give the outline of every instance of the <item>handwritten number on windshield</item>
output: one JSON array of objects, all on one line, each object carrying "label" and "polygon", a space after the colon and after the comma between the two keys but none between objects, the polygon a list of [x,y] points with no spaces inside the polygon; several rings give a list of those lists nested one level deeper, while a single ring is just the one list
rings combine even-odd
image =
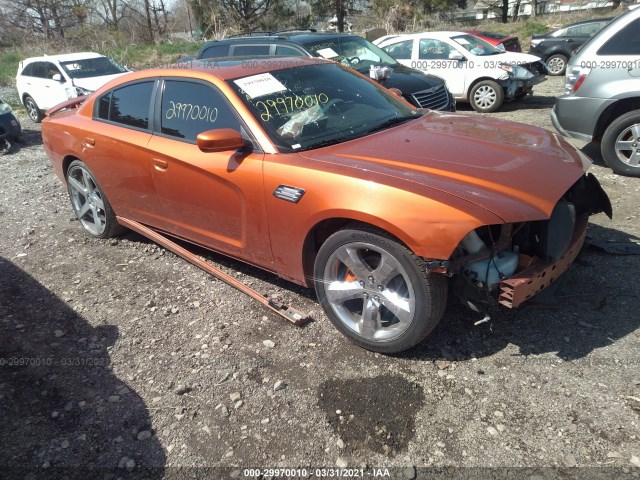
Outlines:
[{"label": "handwritten number on windshield", "polygon": [[324,92],[319,94],[300,96],[286,96],[264,101],[259,101],[255,103],[256,107],[261,110],[261,117],[262,121],[267,122],[273,118],[273,115],[281,116],[282,115],[287,115],[310,108],[316,105],[324,105],[329,101],[328,97]]}]

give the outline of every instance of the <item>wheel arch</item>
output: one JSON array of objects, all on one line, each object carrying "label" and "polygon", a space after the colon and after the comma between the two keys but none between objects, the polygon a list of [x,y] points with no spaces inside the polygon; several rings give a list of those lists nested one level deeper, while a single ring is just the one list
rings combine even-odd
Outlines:
[{"label": "wheel arch", "polygon": [[593,134],[593,141],[601,141],[605,131],[611,123],[621,116],[635,110],[640,110],[640,98],[635,97],[621,99],[610,105],[605,109],[599,117],[596,123]]},{"label": "wheel arch", "polygon": [[383,228],[379,225],[372,223],[352,218],[342,217],[335,217],[322,220],[314,225],[309,231],[304,239],[302,251],[302,264],[305,279],[308,285],[313,285],[313,274],[315,261],[321,246],[328,238],[336,232],[346,227],[374,229],[383,233],[389,236],[402,245],[411,250],[407,243],[397,236],[390,232],[388,228]]},{"label": "wheel arch", "polygon": [[62,165],[62,173],[64,177],[64,178],[66,182],[67,177],[67,173],[69,166],[72,162],[76,160],[80,160],[81,162],[81,159],[76,156],[72,155],[68,155],[63,158]]},{"label": "wheel arch", "polygon": [[470,84],[467,90],[466,96],[467,100],[470,100],[471,96],[471,92],[475,86],[479,83],[483,81],[492,81],[499,85],[503,90],[504,92],[505,88],[502,84],[501,86],[500,80],[490,76],[485,75],[483,76],[473,80]]}]

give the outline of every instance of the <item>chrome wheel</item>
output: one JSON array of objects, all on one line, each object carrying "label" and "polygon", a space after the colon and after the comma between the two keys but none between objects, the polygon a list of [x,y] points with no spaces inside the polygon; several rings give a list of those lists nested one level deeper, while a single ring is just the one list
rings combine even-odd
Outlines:
[{"label": "chrome wheel", "polygon": [[426,269],[424,261],[396,239],[387,233],[370,226],[353,222],[351,226],[336,231],[323,242],[317,254],[314,264],[314,284],[317,296],[325,313],[336,329],[356,344],[373,351],[385,353],[399,352],[415,346],[433,330],[442,316],[446,302],[447,292],[447,282],[444,276],[430,274]]},{"label": "chrome wheel", "polygon": [[547,63],[547,67],[550,74],[554,76],[561,75],[565,72],[566,62],[567,61],[565,57],[561,55],[553,55],[548,59]]},{"label": "chrome wheel", "polygon": [[352,332],[368,341],[377,342],[387,341],[400,336],[408,329],[415,317],[415,291],[407,272],[391,253],[370,243],[358,242],[344,245],[335,250],[328,260],[324,269],[323,281],[328,304],[342,324]]},{"label": "chrome wheel", "polygon": [[602,155],[605,161],[612,169],[616,173],[629,176],[640,177],[640,110],[636,110],[625,113],[613,121],[606,129],[602,137],[601,146]]},{"label": "chrome wheel", "polygon": [[97,184],[89,171],[80,164],[76,164],[69,168],[67,181],[73,209],[82,226],[91,234],[95,236],[101,236],[105,232],[107,221],[104,202]]},{"label": "chrome wheel", "polygon": [[615,152],[619,160],[625,164],[634,167],[638,167],[640,164],[640,124],[634,124],[622,131],[617,137],[615,143]]}]

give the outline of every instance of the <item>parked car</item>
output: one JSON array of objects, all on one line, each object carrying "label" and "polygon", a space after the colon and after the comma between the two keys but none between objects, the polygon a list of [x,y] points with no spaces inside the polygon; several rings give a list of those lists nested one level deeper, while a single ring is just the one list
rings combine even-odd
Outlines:
[{"label": "parked car", "polygon": [[611,21],[611,18],[598,18],[579,22],[542,34],[533,34],[531,40],[529,53],[541,57],[547,65],[550,75],[557,76],[564,74],[568,60],[576,50]]},{"label": "parked car", "polygon": [[70,100],[50,111],[42,126],[43,145],[59,178],[67,185],[73,209],[86,233],[102,239],[122,233],[121,223],[136,227],[143,225],[258,266],[303,286],[314,287],[326,315],[338,330],[360,346],[380,352],[397,352],[417,344],[435,327],[445,308],[449,282],[455,294],[479,310],[487,303],[514,308],[552,283],[569,267],[583,243],[588,215],[601,211],[611,214],[610,202],[593,175],[585,173],[591,161],[561,137],[546,130],[500,120],[414,108],[377,83],[340,64],[320,59],[268,59],[219,61],[213,66],[137,71],[113,81],[85,99]]},{"label": "parked car", "polygon": [[503,49],[507,51],[518,52],[522,52],[521,45],[518,36],[507,35],[500,33],[481,30],[464,30],[465,33],[468,33],[478,37],[499,49]]},{"label": "parked car", "polygon": [[640,8],[635,8],[616,18],[588,42],[570,59],[565,79],[565,94],[559,97],[551,113],[552,122],[556,129],[564,135],[587,141],[599,142],[603,159],[612,170],[620,175],[640,176],[640,35]]},{"label": "parked car", "polygon": [[295,56],[327,58],[341,63],[365,75],[370,76],[387,88],[397,88],[406,100],[415,106],[437,110],[455,111],[455,101],[441,78],[401,65],[394,59],[367,40],[357,35],[343,33],[304,31],[297,31],[227,38],[207,43],[200,50],[197,59],[251,56],[261,55],[280,56]]},{"label": "parked car", "polygon": [[6,145],[6,141],[15,141],[19,140],[22,133],[21,126],[17,118],[16,118],[10,105],[6,103],[0,98],[0,148]]},{"label": "parked car", "polygon": [[462,32],[427,32],[414,34],[387,36],[375,41],[383,50],[403,64],[438,76],[444,79],[449,90],[457,101],[470,103],[474,110],[485,113],[497,110],[503,103],[505,99],[515,99],[523,97],[532,91],[534,85],[546,79],[546,68],[538,57],[521,53],[505,52],[470,34]]},{"label": "parked car", "polygon": [[95,90],[110,80],[119,76],[129,70],[101,54],[90,52],[76,53],[29,58],[20,62],[16,78],[16,85],[20,99],[24,105],[31,120],[37,123],[41,121],[46,110],[68,99],[81,95],[85,95]]}]

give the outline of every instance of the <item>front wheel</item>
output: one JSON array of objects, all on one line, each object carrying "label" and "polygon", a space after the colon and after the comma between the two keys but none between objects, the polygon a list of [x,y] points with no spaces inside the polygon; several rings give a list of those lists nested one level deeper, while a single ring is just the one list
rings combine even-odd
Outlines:
[{"label": "front wheel", "polygon": [[407,248],[382,232],[363,226],[340,230],[328,238],[319,250],[315,263],[314,271],[315,287],[318,298],[327,316],[337,329],[356,344],[369,350],[385,353],[400,352],[417,344],[429,334],[440,320],[446,303],[447,283],[443,276],[428,274],[424,262]]},{"label": "front wheel", "polygon": [[610,124],[603,135],[601,145],[601,152],[606,163],[611,167],[613,171],[621,175],[637,177],[640,176],[640,110],[635,110],[620,117]]},{"label": "front wheel", "polygon": [[496,111],[502,104],[504,99],[504,92],[501,86],[492,80],[483,80],[474,85],[470,93],[470,104],[475,111],[482,113],[488,113]]},{"label": "front wheel", "polygon": [[67,170],[67,187],[74,212],[85,231],[95,238],[110,238],[119,235],[126,230],[117,223],[116,216],[95,177],[86,164],[79,160],[73,160]]}]

